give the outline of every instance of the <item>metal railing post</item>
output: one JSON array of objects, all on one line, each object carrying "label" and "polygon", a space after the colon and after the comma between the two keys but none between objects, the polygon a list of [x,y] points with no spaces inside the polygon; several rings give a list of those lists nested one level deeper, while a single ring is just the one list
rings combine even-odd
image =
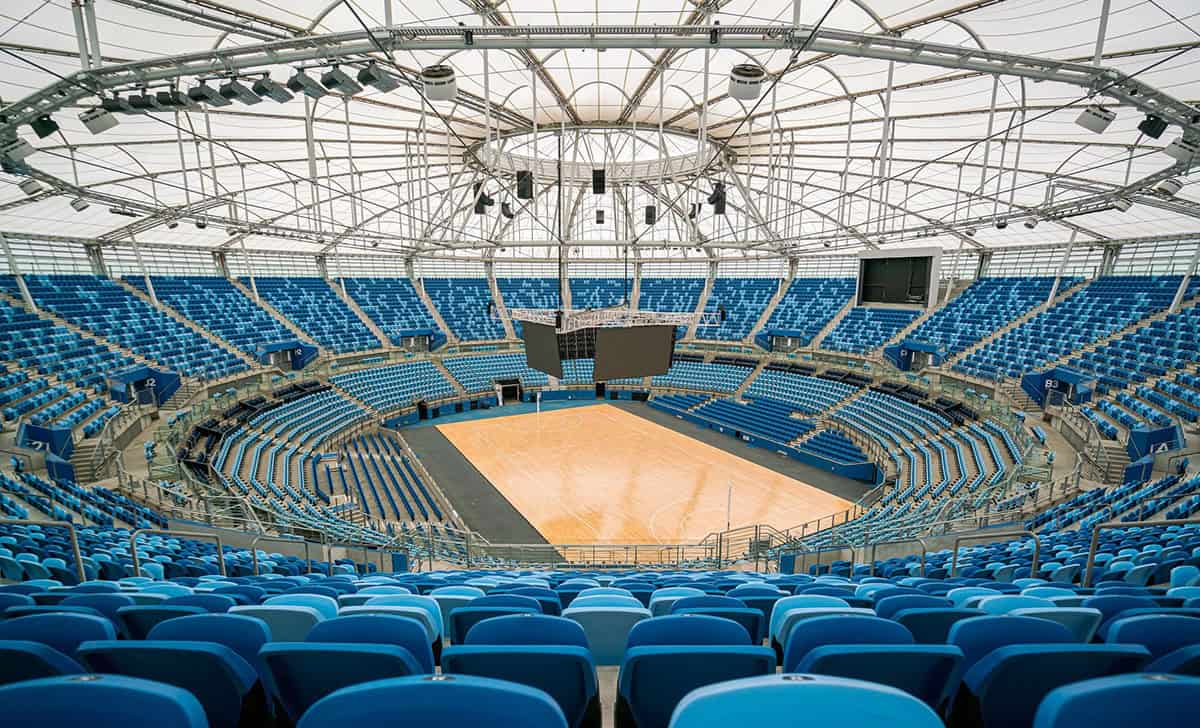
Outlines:
[{"label": "metal railing post", "polygon": [[878,545],[888,545],[913,542],[914,541],[921,545],[921,577],[925,576],[926,568],[926,559],[928,548],[926,541],[922,538],[918,537],[890,541],[878,542],[871,544],[869,555],[870,569],[869,576],[875,576],[875,557]]},{"label": "metal railing post", "polygon": [[253,572],[255,576],[259,576],[259,561],[256,546],[260,541],[270,541],[280,543],[302,543],[304,547],[304,552],[306,567],[305,573],[312,573],[310,553],[311,544],[305,539],[263,535],[255,537],[251,542],[250,547],[252,556]]},{"label": "metal railing post", "polygon": [[66,521],[37,521],[25,519],[2,518],[0,523],[19,525],[51,526],[65,528],[68,532],[70,538],[76,569],[80,582],[86,581],[88,578],[84,568],[83,560],[78,541],[76,530],[74,524]]},{"label": "metal railing post", "polygon": [[1094,562],[1098,547],[1100,532],[1120,528],[1183,525],[1193,525],[1200,524],[1200,517],[1183,519],[1173,519],[1157,521],[1110,522],[1099,524],[1093,528],[1084,578],[1080,585],[1085,586],[1090,586],[1094,568]]},{"label": "metal railing post", "polygon": [[135,576],[140,576],[140,562],[137,552],[137,546],[136,541],[139,535],[148,534],[167,535],[175,537],[183,537],[195,539],[213,540],[216,545],[216,550],[219,569],[219,573],[223,576],[227,575],[221,538],[215,534],[197,532],[171,531],[160,529],[137,529],[130,534],[130,547]]}]

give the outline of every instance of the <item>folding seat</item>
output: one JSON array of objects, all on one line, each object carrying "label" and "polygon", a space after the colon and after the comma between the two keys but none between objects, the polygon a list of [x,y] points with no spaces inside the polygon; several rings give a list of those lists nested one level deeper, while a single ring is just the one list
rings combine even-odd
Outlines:
[{"label": "folding seat", "polygon": [[[628,633],[635,625],[651,616],[649,609],[642,607],[579,607],[573,606],[564,610],[562,616],[575,621],[580,624],[587,636],[589,647],[596,665],[616,665],[620,663],[625,652]],[[456,610],[456,615],[463,610]]]},{"label": "folding seat", "polygon": [[558,594],[549,588],[530,586],[522,586],[509,593],[516,595],[527,596],[536,599],[540,604],[543,613],[553,616],[557,616],[561,615],[562,604]]},{"label": "folding seat", "polygon": [[264,671],[258,653],[262,646],[272,639],[267,623],[257,618],[233,614],[210,614],[206,613],[167,620],[154,626],[146,639],[157,641],[181,641],[212,642],[223,645],[237,654],[261,676]]},{"label": "folding seat", "polygon": [[1099,610],[1081,607],[1062,607],[1056,606],[1047,608],[1021,608],[1010,611],[1008,615],[1038,618],[1059,623],[1068,628],[1078,642],[1085,643],[1091,642],[1102,620],[1102,615]]},{"label": "folding seat", "polygon": [[443,674],[462,674],[506,680],[542,690],[551,696],[562,710],[570,727],[597,728],[602,723],[595,667],[582,626],[571,620],[554,616],[530,614],[485,620],[472,629],[465,645],[453,645],[443,654]]},{"label": "folding seat", "polygon": [[9,607],[18,606],[32,606],[36,603],[31,596],[16,593],[0,592],[0,614]]},{"label": "folding seat", "polygon": [[91,728],[125,728],[131,725],[160,725],[175,728],[207,728],[208,724],[203,707],[190,692],[170,685],[118,675],[74,675],[39,679],[0,687],[0,701],[4,706],[5,725],[11,728],[29,728],[72,725],[84,722]]},{"label": "folding seat", "polygon": [[1149,661],[1149,653],[1139,645],[1020,644],[1000,647],[989,652],[965,672],[947,724],[953,728],[965,726],[981,726],[987,728],[1030,724],[1042,699],[1055,688],[1089,679],[1139,671]]},{"label": "folding seat", "polygon": [[62,601],[60,605],[68,607],[85,607],[95,610],[115,623],[117,622],[117,610],[122,607],[134,605],[134,600],[128,596],[117,594],[92,593],[70,596]]},{"label": "folding seat", "polygon": [[1158,605],[1149,597],[1126,595],[1099,595],[1085,598],[1081,604],[1082,607],[1097,609],[1102,613],[1102,620],[1099,635],[1102,639],[1105,634],[1106,624],[1125,611],[1135,609],[1157,609]]},{"label": "folding seat", "polygon": [[260,605],[256,606],[233,606],[228,613],[261,619],[267,624],[273,641],[303,641],[312,627],[324,619],[321,613],[312,607],[273,605]]},{"label": "folding seat", "polygon": [[356,643],[394,645],[408,650],[416,660],[424,673],[432,674],[434,670],[434,656],[424,624],[411,618],[381,614],[356,614],[323,621],[313,627],[307,637],[306,642]]},{"label": "folding seat", "polygon": [[1030,596],[1014,595],[1004,595],[1000,596],[984,597],[976,606],[987,614],[996,615],[1003,615],[1017,609],[1035,608],[1046,609],[1055,609],[1054,603],[1048,600]]},{"label": "folding seat", "polygon": [[209,613],[199,606],[159,606],[136,605],[118,608],[117,613],[117,625],[121,634],[127,638],[137,640],[146,639],[153,627],[161,622],[171,619]]},{"label": "folding seat", "polygon": [[671,614],[699,614],[730,619],[742,625],[749,633],[752,643],[760,645],[765,637],[766,620],[760,610],[747,607],[738,599],[724,596],[706,595],[698,597],[686,597],[676,600],[671,606]]},{"label": "folding seat", "polygon": [[203,706],[210,725],[214,728],[235,728],[244,721],[246,725],[259,725],[269,720],[269,708],[255,669],[231,649],[215,642],[173,641],[114,641],[88,641],[78,648],[80,661],[93,672],[122,675],[160,682],[182,688],[193,694]]},{"label": "folding seat", "polygon": [[976,597],[997,596],[1002,595],[999,591],[992,589],[977,587],[960,587],[951,590],[944,595],[953,603],[955,607],[963,607],[972,608],[967,606],[967,602],[971,599]]},{"label": "folding seat", "polygon": [[73,659],[42,643],[22,640],[0,640],[0,685],[36,679],[82,673],[86,671]]},{"label": "folding seat", "polygon": [[886,619],[892,619],[902,611],[910,609],[949,608],[953,605],[949,599],[919,593],[893,596],[875,601],[874,610],[877,616]]},{"label": "folding seat", "polygon": [[960,620],[951,627],[947,637],[947,643],[959,647],[964,655],[962,669],[965,674],[980,660],[996,649],[1009,645],[1032,644],[1057,644],[1070,645],[1075,642],[1075,637],[1065,626],[1045,620],[1028,617],[990,615]]},{"label": "folding seat", "polygon": [[450,613],[456,608],[468,605],[471,600],[487,595],[481,588],[464,585],[455,585],[436,588],[430,591],[429,596],[437,602],[442,613],[443,626],[450,624]]},{"label": "folding seat", "polygon": [[752,645],[744,628],[734,622],[714,617],[693,615],[659,617],[641,621],[629,633],[627,650],[622,660],[618,678],[616,725],[622,728],[667,728],[675,705],[694,689],[714,683],[767,674],[774,670],[775,656],[771,649]]},{"label": "folding seat", "polygon": [[1109,644],[1137,644],[1146,648],[1154,661],[1179,649],[1194,645],[1200,645],[1200,618],[1187,616],[1165,615],[1143,615],[1128,617],[1120,617],[1110,622],[1104,641]]},{"label": "folding seat", "polygon": [[169,597],[162,606],[198,606],[211,613],[221,613],[229,611],[237,605],[237,601],[230,596],[208,593],[194,593],[186,595]]},{"label": "folding seat", "polygon": [[1194,718],[1200,711],[1200,679],[1177,675],[1158,675],[1135,674],[1104,677],[1079,682],[1054,689],[1041,702],[1034,717],[1033,728],[1089,728],[1100,725],[1127,725],[1144,724],[1162,728],[1182,728],[1194,724]]},{"label": "folding seat", "polygon": [[467,640],[468,634],[472,627],[485,620],[500,617],[522,614],[540,614],[540,607],[535,600],[522,596],[538,606],[489,606],[479,607],[475,606],[459,607],[451,612],[450,639],[452,644],[464,644]]},{"label": "folding seat", "polygon": [[44,613],[8,619],[0,622],[0,640],[17,640],[39,642],[69,657],[75,657],[80,644],[93,640],[115,640],[117,636],[113,623],[103,616],[68,613]]},{"label": "folding seat", "polygon": [[551,698],[542,691],[510,682],[465,675],[388,679],[341,689],[319,701],[304,716],[296,728],[341,728],[347,724],[386,725],[396,720],[396,705],[404,705],[403,724],[415,728],[432,728],[450,725],[475,726],[479,728],[507,728],[514,724],[514,716],[520,716],[520,724],[527,728],[565,728],[567,724],[560,709]]},{"label": "folding seat", "polygon": [[720,728],[744,724],[751,718],[756,725],[793,725],[802,719],[803,725],[815,728],[877,728],[883,724],[897,728],[941,728],[942,722],[936,713],[918,699],[889,686],[830,676],[783,674],[749,678],[705,686],[693,691],[680,701],[671,720],[670,728]]}]

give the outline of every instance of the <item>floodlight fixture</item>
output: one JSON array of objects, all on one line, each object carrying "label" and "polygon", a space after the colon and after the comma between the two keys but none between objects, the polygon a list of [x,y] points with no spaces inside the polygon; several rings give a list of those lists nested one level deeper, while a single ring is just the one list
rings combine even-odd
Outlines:
[{"label": "floodlight fixture", "polygon": [[1200,139],[1191,139],[1181,136],[1169,144],[1164,150],[1165,153],[1182,163],[1187,164],[1191,164],[1196,157],[1200,155]]},{"label": "floodlight fixture", "polygon": [[113,128],[118,125],[118,120],[114,115],[105,109],[100,107],[96,107],[82,112],[77,116],[91,134],[96,135]]},{"label": "floodlight fixture", "polygon": [[261,98],[269,98],[279,103],[286,103],[294,98],[292,93],[281,84],[271,79],[269,75],[265,75],[252,84],[251,90]]},{"label": "floodlight fixture", "polygon": [[59,131],[59,126],[47,113],[33,120],[30,125],[37,136],[41,139],[46,138]]},{"label": "floodlight fixture", "polygon": [[297,70],[291,78],[286,83],[288,89],[296,93],[302,93],[310,98],[317,99],[324,97],[329,93],[318,81],[307,74],[302,70]]},{"label": "floodlight fixture", "polygon": [[765,69],[756,64],[745,63],[734,65],[730,72],[728,86],[728,96],[743,101],[754,101],[760,96],[766,75]]},{"label": "floodlight fixture", "polygon": [[83,197],[73,199],[70,203],[71,207],[77,212],[81,212],[87,209],[91,204]]},{"label": "floodlight fixture", "polygon": [[1171,198],[1178,194],[1181,190],[1183,186],[1183,182],[1177,178],[1172,178],[1160,181],[1153,191],[1161,196]]},{"label": "floodlight fixture", "polygon": [[1026,229],[1032,230],[1036,228],[1039,222],[1038,218],[1029,218],[1022,223]]},{"label": "floodlight fixture", "polygon": [[19,137],[16,137],[0,144],[0,154],[9,160],[18,162],[23,160],[38,150],[24,139]]},{"label": "floodlight fixture", "polygon": [[231,100],[235,100],[247,105],[254,105],[262,102],[262,98],[250,88],[243,84],[237,79],[230,79],[220,86],[219,92],[222,97]]},{"label": "floodlight fixture", "polygon": [[1133,206],[1133,202],[1127,198],[1117,198],[1113,200],[1113,206],[1117,211],[1126,212]]},{"label": "floodlight fixture", "polygon": [[712,193],[707,198],[708,203],[712,205],[714,214],[725,215],[726,201],[725,186],[723,182],[715,182]]},{"label": "floodlight fixture", "polygon": [[334,67],[322,75],[321,82],[328,90],[347,96],[351,96],[361,92],[363,88],[360,84],[338,67]]},{"label": "floodlight fixture", "polygon": [[401,81],[381,68],[376,62],[373,61],[357,73],[357,81],[364,86],[370,86],[383,93],[388,93],[400,87]]},{"label": "floodlight fixture", "polygon": [[42,191],[42,186],[36,179],[28,178],[18,184],[19,189],[28,196],[33,196]]},{"label": "floodlight fixture", "polygon": [[1098,134],[1105,132],[1109,126],[1116,117],[1116,113],[1098,104],[1093,104],[1084,109],[1079,116],[1076,121],[1078,125],[1088,130]]},{"label": "floodlight fixture", "polygon": [[1167,128],[1168,124],[1165,120],[1158,116],[1153,114],[1148,114],[1142,122],[1137,127],[1139,131],[1148,137],[1155,139],[1160,138]]},{"label": "floodlight fixture", "polygon": [[995,228],[999,230],[1003,230],[1007,228],[1008,222],[1006,218],[996,218],[994,222]]},{"label": "floodlight fixture", "polygon": [[100,108],[111,113],[132,113],[132,108],[127,99],[116,96],[109,98],[105,98],[101,100]]},{"label": "floodlight fixture", "polygon": [[188,90],[187,95],[194,102],[216,107],[221,107],[231,105],[232,101],[221,94],[221,92],[202,81],[199,86],[194,87]]},{"label": "floodlight fixture", "polygon": [[125,217],[136,218],[140,216],[136,213],[123,207],[110,207],[108,211],[112,214]]}]

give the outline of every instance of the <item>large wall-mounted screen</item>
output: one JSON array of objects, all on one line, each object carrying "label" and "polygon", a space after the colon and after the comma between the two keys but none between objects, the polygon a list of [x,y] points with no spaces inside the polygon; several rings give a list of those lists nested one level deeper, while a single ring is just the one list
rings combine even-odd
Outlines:
[{"label": "large wall-mounted screen", "polygon": [[860,262],[859,303],[867,303],[928,305],[930,298],[930,283],[933,258],[929,256],[864,258]]}]

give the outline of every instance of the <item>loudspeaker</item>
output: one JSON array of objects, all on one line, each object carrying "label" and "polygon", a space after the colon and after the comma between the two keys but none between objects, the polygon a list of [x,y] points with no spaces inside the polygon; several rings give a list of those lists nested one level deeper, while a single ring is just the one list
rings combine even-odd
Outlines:
[{"label": "loudspeaker", "polygon": [[519,170],[517,173],[517,195],[518,199],[522,199],[529,200],[534,198],[532,172],[528,170]]},{"label": "loudspeaker", "polygon": [[656,222],[656,208],[653,204],[645,207],[645,224],[650,225],[654,225]]},{"label": "loudspeaker", "polygon": [[494,204],[494,199],[488,195],[483,189],[483,182],[477,182],[473,184],[474,202],[474,214],[486,214],[486,208]]},{"label": "loudspeaker", "polygon": [[604,224],[605,216],[605,211],[599,208],[596,212],[596,224],[600,225]]},{"label": "loudspeaker", "polygon": [[592,172],[592,189],[594,194],[605,194],[605,171],[602,169],[594,169]]}]

